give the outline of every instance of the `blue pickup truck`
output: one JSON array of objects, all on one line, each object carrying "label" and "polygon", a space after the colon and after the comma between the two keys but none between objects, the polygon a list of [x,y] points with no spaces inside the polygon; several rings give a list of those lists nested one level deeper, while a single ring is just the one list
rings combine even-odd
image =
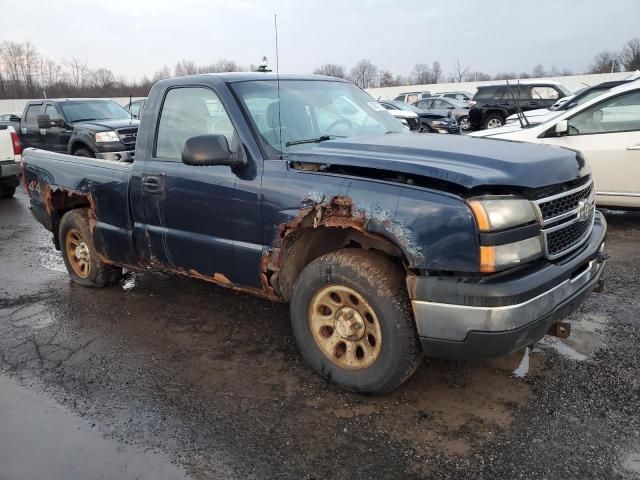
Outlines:
[{"label": "blue pickup truck", "polygon": [[124,270],[160,270],[289,303],[293,332],[306,361],[324,378],[346,390],[377,394],[387,392],[405,381],[420,363],[422,355],[464,359],[503,355],[531,344],[547,334],[566,336],[570,325],[560,321],[583,302],[599,281],[605,261],[606,222],[594,205],[594,189],[589,167],[578,152],[546,146],[445,135],[411,133],[367,94],[348,82],[328,77],[240,73],[170,78],[154,84],[142,116],[133,162],[114,162],[30,149],[25,150],[23,174],[33,216],[52,232],[55,246],[61,250],[72,281],[92,288],[117,283]]}]

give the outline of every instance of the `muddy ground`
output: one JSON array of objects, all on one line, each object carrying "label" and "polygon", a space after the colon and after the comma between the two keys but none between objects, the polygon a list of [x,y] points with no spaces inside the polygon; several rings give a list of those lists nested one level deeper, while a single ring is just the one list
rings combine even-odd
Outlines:
[{"label": "muddy ground", "polygon": [[[606,272],[606,291],[593,295],[573,317],[573,336],[568,340],[546,339],[534,348],[497,360],[474,362],[426,361],[409,382],[388,396],[371,398],[339,392],[314,374],[303,361],[293,341],[286,305],[275,304],[208,284],[155,273],[128,275],[120,285],[95,291],[69,282],[60,254],[53,249],[49,234],[30,217],[25,196],[21,194],[0,204],[0,478],[19,478],[20,472],[48,472],[48,478],[276,478],[280,479],[435,478],[638,478],[640,474],[640,213],[608,213],[610,259]],[[81,456],[76,445],[90,444]],[[8,447],[11,437],[23,448]],[[95,468],[97,462],[113,469]]]}]

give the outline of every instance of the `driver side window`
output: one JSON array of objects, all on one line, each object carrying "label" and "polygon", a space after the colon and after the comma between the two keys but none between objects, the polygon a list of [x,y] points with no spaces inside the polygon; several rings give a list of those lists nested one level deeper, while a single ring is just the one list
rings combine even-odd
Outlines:
[{"label": "driver side window", "polygon": [[165,97],[159,121],[156,139],[155,157],[161,159],[172,161],[181,161],[183,144],[188,138],[199,135],[214,134],[224,135],[232,152],[237,152],[239,145],[239,139],[228,115],[218,97],[212,90],[201,87],[181,87],[169,90]]},{"label": "driver side window", "polygon": [[569,130],[568,135],[580,135],[634,131],[640,130],[640,91],[635,91],[615,97],[609,99],[594,106],[568,120]]}]

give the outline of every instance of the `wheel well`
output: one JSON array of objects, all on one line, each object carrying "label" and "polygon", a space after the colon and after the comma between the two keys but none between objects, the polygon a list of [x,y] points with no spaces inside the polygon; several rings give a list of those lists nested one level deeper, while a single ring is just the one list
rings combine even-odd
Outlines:
[{"label": "wheel well", "polygon": [[87,149],[91,152],[91,148],[83,142],[82,141],[78,141],[74,143],[73,143],[70,148],[70,152],[71,154],[75,154],[79,149]]},{"label": "wheel well", "polygon": [[487,117],[491,115],[495,115],[499,116],[503,118],[506,118],[506,113],[504,112],[505,111],[493,109],[495,110],[490,110],[486,111],[485,116],[485,121]]},{"label": "wheel well", "polygon": [[60,189],[54,190],[49,189],[48,194],[45,194],[45,199],[51,220],[51,227],[54,239],[55,248],[60,249],[59,228],[60,222],[65,213],[72,210],[82,208],[87,208],[92,209],[92,201],[90,195],[84,193]]},{"label": "wheel well", "polygon": [[279,266],[270,273],[269,282],[285,300],[289,300],[292,294],[295,281],[306,265],[324,254],[345,248],[354,248],[380,251],[402,266],[405,262],[402,252],[396,245],[389,240],[381,236],[363,232],[355,228],[326,227],[322,226],[315,228],[303,228],[288,236],[284,241],[277,262]]}]

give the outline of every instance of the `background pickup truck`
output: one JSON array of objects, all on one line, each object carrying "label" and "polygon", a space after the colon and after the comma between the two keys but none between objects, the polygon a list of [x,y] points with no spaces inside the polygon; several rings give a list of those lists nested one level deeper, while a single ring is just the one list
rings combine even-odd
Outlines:
[{"label": "background pickup truck", "polygon": [[139,121],[132,119],[131,114],[122,107],[113,101],[104,99],[72,99],[52,100],[36,100],[26,103],[21,122],[21,141],[24,149],[31,147],[79,156],[121,161],[131,161],[133,157]]},{"label": "background pickup truck", "polygon": [[6,126],[0,125],[0,199],[11,198],[14,194],[16,189],[19,184],[19,166],[18,162],[21,152],[21,145],[16,132],[12,126]]},{"label": "background pickup truck", "polygon": [[34,216],[53,233],[55,245],[60,248],[73,282],[98,288],[118,281],[124,268],[134,270],[157,269],[290,303],[293,331],[303,356],[321,376],[347,390],[370,393],[388,392],[408,378],[420,362],[421,354],[453,358],[499,356],[531,344],[547,333],[566,336],[570,326],[558,322],[581,303],[601,277],[606,223],[594,206],[594,190],[589,168],[579,153],[563,149],[445,135],[413,135],[367,94],[348,82],[325,77],[242,73],[171,78],[154,84],[144,109],[133,163],[100,161],[30,149],[24,152],[24,175]]}]

